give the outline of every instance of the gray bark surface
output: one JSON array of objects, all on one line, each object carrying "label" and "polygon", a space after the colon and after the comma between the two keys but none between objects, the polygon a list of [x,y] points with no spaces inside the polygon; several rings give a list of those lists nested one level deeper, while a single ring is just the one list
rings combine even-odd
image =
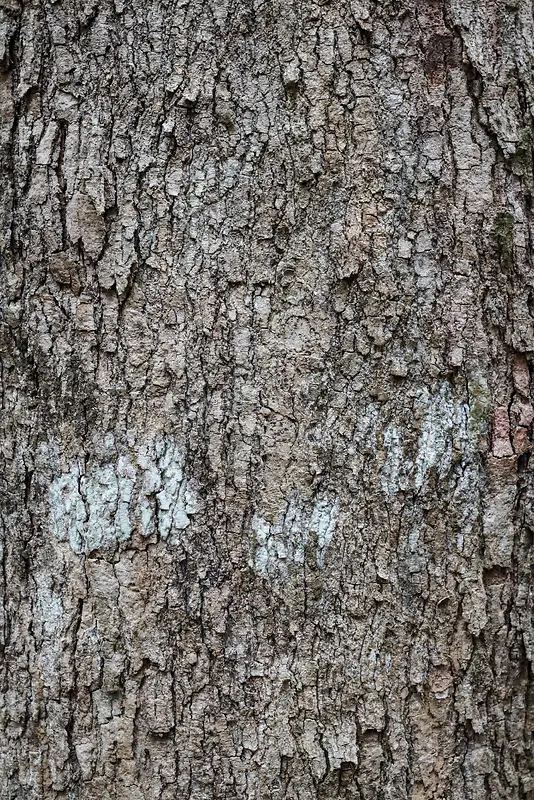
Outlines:
[{"label": "gray bark surface", "polygon": [[533,480],[529,461],[534,410],[530,371],[534,355],[534,271],[532,260],[533,8],[528,0],[86,0],[0,0],[1,334],[0,797],[6,800],[307,800],[340,797],[358,800],[533,800]]}]

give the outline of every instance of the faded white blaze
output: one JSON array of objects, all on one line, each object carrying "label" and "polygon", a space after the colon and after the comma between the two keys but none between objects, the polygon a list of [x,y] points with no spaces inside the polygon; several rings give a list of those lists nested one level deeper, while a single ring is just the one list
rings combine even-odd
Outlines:
[{"label": "faded white blaze", "polygon": [[103,547],[113,546],[130,538],[135,527],[146,537],[156,533],[165,540],[176,536],[190,524],[190,518],[197,510],[197,496],[185,474],[183,453],[171,439],[163,439],[138,450],[134,456],[120,455],[112,462],[96,465],[85,470],[80,461],[73,462],[67,470],[51,482],[48,495],[51,524],[58,541],[68,541],[75,553],[87,552]]},{"label": "faded white blaze", "polygon": [[304,564],[306,547],[311,544],[315,550],[315,558],[318,566],[323,568],[326,552],[332,541],[339,520],[339,500],[330,498],[318,499],[312,504],[294,499],[289,500],[286,511],[281,513],[273,524],[257,513],[253,516],[251,525],[255,538],[254,554],[251,560],[251,565],[257,573],[266,577],[276,577],[287,578],[292,566]]}]

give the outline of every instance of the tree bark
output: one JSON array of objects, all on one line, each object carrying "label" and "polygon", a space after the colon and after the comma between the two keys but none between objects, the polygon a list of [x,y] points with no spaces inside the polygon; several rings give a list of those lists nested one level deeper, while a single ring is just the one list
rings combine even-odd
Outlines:
[{"label": "tree bark", "polygon": [[236,799],[481,800],[534,798],[533,723],[533,472],[529,461],[534,411],[530,372],[534,357],[534,270],[532,262],[533,9],[528,0],[40,0],[0,0],[0,120],[2,276],[1,546],[2,564],[0,796],[9,800],[195,800]]}]

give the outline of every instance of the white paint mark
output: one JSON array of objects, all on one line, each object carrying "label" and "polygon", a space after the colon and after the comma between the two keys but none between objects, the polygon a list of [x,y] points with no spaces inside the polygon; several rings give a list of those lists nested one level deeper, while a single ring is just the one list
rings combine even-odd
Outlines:
[{"label": "white paint mark", "polygon": [[312,532],[316,531],[317,537],[317,563],[320,568],[324,567],[324,558],[326,551],[332,540],[335,531],[339,513],[339,500],[337,498],[334,502],[320,501],[314,506],[310,528]]},{"label": "white paint mark", "polygon": [[[377,433],[383,425],[384,432],[383,442],[386,453],[386,459],[380,477],[382,490],[388,499],[393,498],[397,492],[408,489],[411,481],[418,490],[424,487],[431,470],[435,470],[439,478],[444,478],[451,470],[456,459],[462,462],[462,474],[456,477],[457,483],[455,494],[460,497],[467,496],[478,484],[477,449],[478,437],[472,435],[473,421],[470,417],[468,404],[458,402],[453,396],[450,384],[443,381],[437,393],[431,394],[426,388],[421,391],[416,402],[416,411],[422,412],[422,421],[414,464],[405,452],[406,431],[393,425],[388,425],[377,419]],[[466,502],[465,522],[469,524],[469,502]]]},{"label": "white paint mark", "polygon": [[401,489],[406,487],[406,478],[413,466],[411,461],[404,455],[403,431],[392,425],[386,427],[384,435],[384,443],[387,453],[387,458],[381,473],[381,486],[382,490],[387,497],[391,498]]},{"label": "white paint mark", "polygon": [[51,484],[49,491],[49,498],[52,526],[59,541],[69,541],[71,548],[76,552],[81,552],[82,542],[80,532],[86,518],[86,512],[85,505],[79,491],[79,475],[76,464],[70,473],[63,474]]},{"label": "white paint mark", "polygon": [[317,565],[323,569],[326,551],[331,543],[338,523],[339,511],[339,499],[319,499],[311,506],[294,498],[289,501],[285,514],[281,512],[276,522],[271,523],[258,514],[253,515],[251,525],[256,541],[255,553],[250,565],[262,576],[287,578],[293,565],[303,565],[305,560],[305,549],[309,542],[314,542]]},{"label": "white paint mark", "polygon": [[109,547],[128,540],[137,526],[145,537],[157,532],[165,540],[176,536],[190,524],[190,517],[198,511],[198,497],[184,473],[184,456],[172,439],[163,439],[139,449],[132,461],[128,455],[122,455],[112,462],[97,465],[86,471],[78,462],[73,462],[69,469],[51,483],[48,495],[52,527],[59,541],[68,541],[75,553],[89,552],[102,547]]},{"label": "white paint mark", "polygon": [[443,474],[451,463],[452,451],[451,432],[455,415],[455,408],[449,384],[443,383],[438,394],[432,397],[424,389],[420,399],[425,408],[425,417],[419,440],[416,467],[415,486],[421,488],[429,471],[435,466],[439,474]]},{"label": "white paint mark", "polygon": [[182,459],[174,443],[169,442],[161,454],[158,463],[161,475],[161,490],[156,494],[158,505],[158,529],[162,539],[167,539],[172,529],[183,530],[189,525],[189,518],[186,511],[185,500],[186,481],[184,479]]}]

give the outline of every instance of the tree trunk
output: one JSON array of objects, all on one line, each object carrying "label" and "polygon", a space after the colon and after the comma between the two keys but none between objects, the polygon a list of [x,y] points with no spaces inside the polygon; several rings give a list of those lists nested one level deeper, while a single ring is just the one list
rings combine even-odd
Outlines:
[{"label": "tree trunk", "polygon": [[534,270],[532,262],[533,9],[527,0],[128,0],[0,0],[0,155],[2,167],[2,522],[3,592],[0,796],[8,800],[269,800],[355,799],[474,800],[534,798],[532,589],[534,488],[529,460],[534,410],[529,368],[534,361]]}]

